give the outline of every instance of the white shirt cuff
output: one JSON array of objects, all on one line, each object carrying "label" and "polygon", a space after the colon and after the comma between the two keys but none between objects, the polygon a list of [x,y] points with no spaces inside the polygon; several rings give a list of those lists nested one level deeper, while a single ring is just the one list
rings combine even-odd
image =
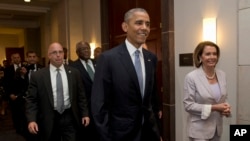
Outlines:
[{"label": "white shirt cuff", "polygon": [[212,105],[204,105],[202,109],[201,118],[201,119],[205,120],[206,119],[210,116],[211,110]]}]

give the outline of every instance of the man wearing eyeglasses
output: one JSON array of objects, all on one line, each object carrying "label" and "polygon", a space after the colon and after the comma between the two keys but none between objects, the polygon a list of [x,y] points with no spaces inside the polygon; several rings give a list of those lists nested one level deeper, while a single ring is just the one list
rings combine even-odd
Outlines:
[{"label": "man wearing eyeglasses", "polygon": [[64,55],[63,48],[60,43],[55,42],[50,45],[48,49],[48,57],[50,61],[49,67],[44,68],[36,72],[31,76],[30,81],[27,97],[26,115],[29,123],[28,126],[29,132],[33,134],[38,134],[38,138],[45,141],[75,141],[76,139],[78,129],[81,124],[88,127],[90,120],[88,114],[87,102],[84,91],[82,82],[80,78],[80,74],[78,70],[63,64],[63,57]]}]

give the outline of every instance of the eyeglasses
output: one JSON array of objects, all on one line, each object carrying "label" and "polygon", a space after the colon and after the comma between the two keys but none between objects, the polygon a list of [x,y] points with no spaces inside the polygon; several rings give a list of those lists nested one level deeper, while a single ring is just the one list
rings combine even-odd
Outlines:
[{"label": "eyeglasses", "polygon": [[59,54],[60,55],[64,53],[63,51],[52,51],[54,52],[50,52],[50,54],[55,55]]}]

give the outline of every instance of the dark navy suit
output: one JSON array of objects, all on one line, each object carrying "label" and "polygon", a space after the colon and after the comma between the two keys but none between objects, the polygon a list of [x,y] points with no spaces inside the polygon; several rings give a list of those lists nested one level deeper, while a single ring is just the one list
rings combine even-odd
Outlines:
[{"label": "dark navy suit", "polygon": [[96,70],[94,82],[92,90],[91,104],[93,117],[102,141],[159,141],[159,131],[152,108],[152,99],[156,93],[156,67],[157,59],[155,55],[144,49],[143,52],[145,67],[145,88],[144,97],[142,98],[135,68],[126,46],[124,42],[122,44],[112,49],[101,54],[96,66]]}]

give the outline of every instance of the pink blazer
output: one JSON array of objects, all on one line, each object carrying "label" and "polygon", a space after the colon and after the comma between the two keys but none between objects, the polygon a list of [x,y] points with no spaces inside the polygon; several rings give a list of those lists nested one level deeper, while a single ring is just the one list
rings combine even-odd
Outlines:
[{"label": "pink blazer", "polygon": [[189,114],[187,121],[187,134],[189,137],[203,139],[209,139],[213,137],[216,131],[217,131],[217,135],[220,136],[222,132],[223,117],[220,113],[216,111],[212,111],[210,115],[205,119],[201,118],[205,108],[205,105],[211,105],[213,104],[225,102],[227,97],[226,84],[226,77],[224,72],[220,70],[216,69],[216,73],[221,93],[221,96],[219,102],[216,102],[215,98],[213,96],[212,91],[210,87],[210,85],[202,69],[202,67],[199,68],[195,70],[194,70],[186,75],[184,83],[184,99],[183,101],[185,110],[186,110]]}]

